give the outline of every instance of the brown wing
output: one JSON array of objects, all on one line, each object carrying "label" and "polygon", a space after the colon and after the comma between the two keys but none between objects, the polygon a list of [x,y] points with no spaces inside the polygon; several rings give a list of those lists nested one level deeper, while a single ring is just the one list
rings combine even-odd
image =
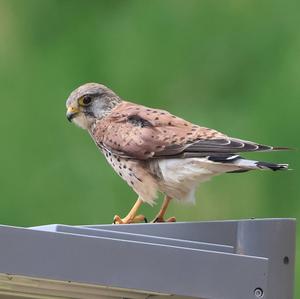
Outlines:
[{"label": "brown wing", "polygon": [[227,136],[215,130],[195,125],[171,114],[164,110],[153,109],[127,102],[123,102],[116,107],[111,113],[102,120],[98,121],[91,135],[97,144],[120,156],[145,160],[151,158],[185,156],[183,157],[202,156],[206,156],[212,154],[236,153],[246,151],[272,150],[272,147],[261,145],[255,143],[227,137]]}]

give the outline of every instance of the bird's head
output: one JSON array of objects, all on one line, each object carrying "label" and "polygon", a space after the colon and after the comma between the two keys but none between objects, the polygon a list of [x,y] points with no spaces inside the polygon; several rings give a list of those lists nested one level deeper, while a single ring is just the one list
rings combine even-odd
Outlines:
[{"label": "bird's head", "polygon": [[68,98],[66,103],[67,111],[67,118],[70,122],[74,122],[76,124],[80,127],[88,130],[95,121],[104,117],[119,103],[121,102],[121,99],[111,90],[105,86],[97,83],[89,83],[82,85],[73,91]]}]

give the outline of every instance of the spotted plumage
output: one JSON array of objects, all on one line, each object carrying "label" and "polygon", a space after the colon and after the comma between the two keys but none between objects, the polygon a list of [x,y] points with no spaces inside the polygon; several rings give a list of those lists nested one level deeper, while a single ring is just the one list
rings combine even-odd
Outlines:
[{"label": "spotted plumage", "polygon": [[123,100],[111,90],[103,85],[95,83],[89,83],[81,86],[71,93],[67,101],[67,117],[81,127],[87,130],[98,147],[103,153],[109,163],[113,168],[134,190],[142,201],[153,204],[158,192],[162,192],[170,198],[186,201],[194,201],[194,193],[199,183],[219,174],[233,172],[243,172],[255,169],[269,169],[276,170],[287,169],[288,165],[262,162],[244,159],[238,155],[242,152],[269,151],[283,149],[234,138],[212,129],[193,124],[164,110],[150,108]]}]

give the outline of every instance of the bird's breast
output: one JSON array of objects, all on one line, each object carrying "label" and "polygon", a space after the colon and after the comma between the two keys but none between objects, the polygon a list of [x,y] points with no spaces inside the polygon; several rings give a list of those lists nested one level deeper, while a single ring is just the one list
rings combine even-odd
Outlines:
[{"label": "bird's breast", "polygon": [[138,194],[140,198],[147,202],[151,204],[154,202],[158,188],[157,182],[151,173],[149,169],[147,164],[143,161],[132,159],[128,159],[117,155],[102,147],[101,150],[109,163],[117,174],[128,183],[129,186]]}]

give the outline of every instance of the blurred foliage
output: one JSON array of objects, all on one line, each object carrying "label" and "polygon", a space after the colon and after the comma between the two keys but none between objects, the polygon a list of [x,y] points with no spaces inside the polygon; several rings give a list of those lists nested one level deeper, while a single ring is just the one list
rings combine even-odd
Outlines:
[{"label": "blurred foliage", "polygon": [[[164,0],[140,1],[120,0],[109,1],[43,0],[0,0],[0,66],[1,116],[0,120],[1,140],[1,224],[29,226],[51,223],[81,224],[110,223],[114,214],[125,215],[137,197],[113,172],[96,148],[87,133],[69,124],[65,117],[65,100],[73,89],[85,82],[101,82],[109,86],[124,98],[150,106],[167,109],[193,122],[225,132],[229,135],[268,144],[299,147],[300,71],[300,37],[299,33],[300,1],[230,1]],[[176,215],[178,220],[203,220],[260,217],[300,217],[299,182],[300,157],[298,151],[279,153],[262,153],[249,156],[267,161],[288,162],[294,170],[280,173],[255,172],[238,175],[224,175],[202,185],[198,193],[197,206],[187,206],[174,202],[168,215]],[[141,211],[150,219],[158,209],[158,205],[153,208],[144,206]],[[300,273],[300,246],[298,246],[298,278]],[[299,285],[297,291],[300,297]]]}]

